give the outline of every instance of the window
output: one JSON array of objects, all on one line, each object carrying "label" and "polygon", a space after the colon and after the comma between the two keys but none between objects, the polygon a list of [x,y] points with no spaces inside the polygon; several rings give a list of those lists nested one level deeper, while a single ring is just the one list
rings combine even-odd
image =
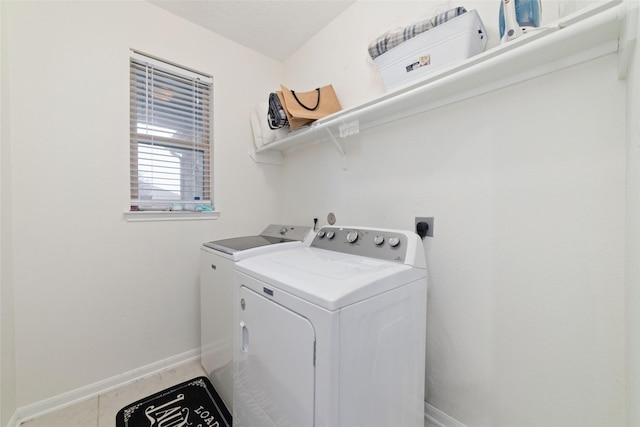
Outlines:
[{"label": "window", "polygon": [[212,211],[211,166],[212,162],[210,136],[212,85],[211,77],[132,51],[130,62],[130,161],[131,211],[160,210],[181,210]]}]

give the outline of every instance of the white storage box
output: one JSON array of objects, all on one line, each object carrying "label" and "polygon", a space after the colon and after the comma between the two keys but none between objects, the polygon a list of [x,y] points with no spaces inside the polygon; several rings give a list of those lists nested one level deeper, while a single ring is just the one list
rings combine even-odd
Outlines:
[{"label": "white storage box", "polygon": [[471,10],[418,35],[406,41],[375,58],[374,60],[383,80],[386,90],[389,91],[421,78],[445,66],[461,61],[484,51],[487,43],[487,36],[482,22],[476,10]]}]

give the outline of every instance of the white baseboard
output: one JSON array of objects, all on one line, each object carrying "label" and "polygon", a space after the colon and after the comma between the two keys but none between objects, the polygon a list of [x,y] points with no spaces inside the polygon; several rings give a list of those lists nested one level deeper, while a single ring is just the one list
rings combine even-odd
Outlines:
[{"label": "white baseboard", "polygon": [[439,427],[467,427],[465,425],[449,415],[435,407],[426,402],[425,403],[425,419],[431,423]]},{"label": "white baseboard", "polygon": [[12,416],[7,425],[7,427],[17,427],[21,424],[20,423],[18,419],[17,412],[14,412]]},{"label": "white baseboard", "polygon": [[138,380],[195,360],[200,357],[200,349],[197,348],[139,368],[115,376],[39,402],[18,408],[11,419],[7,427],[18,427],[20,423],[28,419],[61,409],[105,393],[117,388],[134,382]]}]

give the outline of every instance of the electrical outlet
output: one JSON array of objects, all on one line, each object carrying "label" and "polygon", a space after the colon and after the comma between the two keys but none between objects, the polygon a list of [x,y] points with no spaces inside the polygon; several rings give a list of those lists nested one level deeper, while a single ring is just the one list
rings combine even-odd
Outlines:
[{"label": "electrical outlet", "polygon": [[[422,238],[427,237],[433,237],[434,227],[434,217],[415,217],[415,230]],[[426,231],[423,226],[417,226],[421,223],[426,223]],[[424,231],[424,237],[420,234]]]}]

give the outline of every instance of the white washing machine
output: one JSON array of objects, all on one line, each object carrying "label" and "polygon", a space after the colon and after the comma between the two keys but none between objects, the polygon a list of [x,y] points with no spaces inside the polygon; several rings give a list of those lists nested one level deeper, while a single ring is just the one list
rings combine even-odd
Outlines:
[{"label": "white washing machine", "polygon": [[200,279],[201,307],[201,363],[230,412],[233,407],[232,331],[233,319],[233,269],[235,262],[253,256],[274,251],[303,245],[305,239],[311,240],[313,236],[312,227],[271,224],[260,235],[237,237],[204,243],[201,248]]},{"label": "white washing machine", "polygon": [[424,423],[424,398],[426,319],[426,268],[422,242],[415,233],[405,231],[351,227],[323,227],[309,244],[302,247],[249,258],[236,263],[234,358],[234,427],[368,427],[383,426],[422,427]]}]

